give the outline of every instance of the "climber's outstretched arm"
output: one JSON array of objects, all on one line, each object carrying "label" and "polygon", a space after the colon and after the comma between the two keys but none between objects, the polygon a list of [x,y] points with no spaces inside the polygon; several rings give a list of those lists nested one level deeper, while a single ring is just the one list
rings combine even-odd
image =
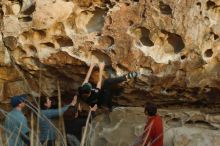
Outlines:
[{"label": "climber's outstretched arm", "polygon": [[88,83],[89,80],[93,69],[95,65],[95,63],[91,63],[90,66],[89,70],[88,71],[85,79],[82,84],[82,85],[86,83]]},{"label": "climber's outstretched arm", "polygon": [[99,78],[96,88],[101,89],[102,83],[102,78],[105,65],[105,64],[106,63],[103,62],[99,63]]}]

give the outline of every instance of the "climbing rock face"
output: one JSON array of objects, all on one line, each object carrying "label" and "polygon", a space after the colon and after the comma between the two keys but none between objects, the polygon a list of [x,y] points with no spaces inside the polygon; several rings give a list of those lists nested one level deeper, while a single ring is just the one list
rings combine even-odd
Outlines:
[{"label": "climbing rock face", "polygon": [[[123,105],[142,106],[148,99],[159,104],[185,104],[212,105],[219,106],[220,80],[220,39],[219,8],[220,0],[206,0],[202,1],[194,0],[189,1],[183,0],[163,0],[159,1],[147,0],[72,0],[15,0],[11,1],[7,0],[1,0],[0,5],[0,75],[1,101],[10,96],[21,93],[33,91],[52,96],[57,94],[57,81],[59,80],[62,92],[73,92],[82,82],[88,69],[89,63],[104,61],[106,65],[106,73],[105,77],[125,74],[129,71],[138,71],[142,75],[137,79],[119,85],[125,89],[119,94],[117,94],[118,98],[113,102]],[[97,83],[98,68],[95,68],[91,81]]]},{"label": "climbing rock face", "polygon": [[[164,128],[164,146],[197,146],[195,145],[204,146],[216,146],[220,145],[220,135],[219,131],[220,125],[220,116],[215,114],[208,114],[198,110],[194,110],[184,109],[180,111],[168,109],[160,109],[159,112],[163,120]],[[121,108],[119,107],[114,109],[112,113],[110,113],[109,118],[104,115],[98,116],[89,127],[93,130],[88,131],[87,140],[88,146],[99,146],[103,145],[108,146],[130,146],[142,135],[147,118],[145,117],[143,108]]]}]

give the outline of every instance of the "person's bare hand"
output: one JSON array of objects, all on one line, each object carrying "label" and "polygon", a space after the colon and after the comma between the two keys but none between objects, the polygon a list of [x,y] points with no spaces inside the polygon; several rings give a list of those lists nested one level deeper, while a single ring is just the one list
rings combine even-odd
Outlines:
[{"label": "person's bare hand", "polygon": [[77,96],[76,94],[73,98],[72,102],[71,103],[72,106],[75,106],[77,102]]},{"label": "person's bare hand", "polygon": [[97,108],[97,104],[96,104],[92,107],[90,107],[90,110],[95,112],[96,111],[98,107]]}]

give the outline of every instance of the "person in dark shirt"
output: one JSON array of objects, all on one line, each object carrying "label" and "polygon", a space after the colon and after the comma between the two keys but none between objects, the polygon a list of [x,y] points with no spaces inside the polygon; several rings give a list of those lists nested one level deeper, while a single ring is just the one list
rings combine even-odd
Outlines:
[{"label": "person in dark shirt", "polygon": [[69,105],[65,105],[63,108],[59,109],[51,109],[51,101],[48,97],[42,96],[40,98],[40,112],[41,116],[37,117],[39,118],[40,138],[40,140],[43,145],[45,144],[48,146],[55,146],[55,141],[57,137],[57,132],[54,126],[51,122],[51,120],[62,115],[67,110],[69,106],[74,106],[77,102],[77,96],[74,96],[74,97]]},{"label": "person in dark shirt", "polygon": [[102,85],[102,78],[105,64],[103,63],[99,63],[99,79],[96,88],[93,88],[91,84],[88,82],[93,69],[95,64],[92,63],[90,66],[89,70],[83,83],[82,86],[80,86],[78,90],[79,94],[79,97],[85,101],[85,102],[91,106],[94,106],[96,103],[100,109],[100,107],[107,107],[111,112],[112,108],[112,96],[110,88],[111,90],[112,85],[116,85],[117,84],[128,80],[134,78],[136,78],[138,74],[136,73],[138,72],[131,72],[126,75],[125,75],[118,77],[113,78],[109,78],[105,80],[103,86]]},{"label": "person in dark shirt", "polygon": [[[67,140],[68,146],[73,146],[71,145],[78,146],[79,146],[82,138],[82,128],[86,125],[87,117],[88,113],[84,114],[82,113],[86,111],[82,111],[80,104],[78,104],[78,109],[77,106],[71,106],[65,111],[63,116],[64,118],[65,131],[67,136]],[[95,116],[95,112],[97,109],[97,105],[92,106],[94,107],[90,107],[92,118],[96,117]]]}]

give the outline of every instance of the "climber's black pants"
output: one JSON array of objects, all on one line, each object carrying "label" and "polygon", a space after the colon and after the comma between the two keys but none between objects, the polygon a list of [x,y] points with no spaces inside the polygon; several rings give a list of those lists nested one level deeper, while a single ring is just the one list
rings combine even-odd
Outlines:
[{"label": "climber's black pants", "polygon": [[119,76],[121,77],[109,78],[105,80],[101,90],[101,98],[100,96],[101,100],[100,98],[101,105],[106,106],[111,110],[112,108],[112,96],[111,89],[112,85],[115,85],[122,82],[127,80],[125,76]]}]

